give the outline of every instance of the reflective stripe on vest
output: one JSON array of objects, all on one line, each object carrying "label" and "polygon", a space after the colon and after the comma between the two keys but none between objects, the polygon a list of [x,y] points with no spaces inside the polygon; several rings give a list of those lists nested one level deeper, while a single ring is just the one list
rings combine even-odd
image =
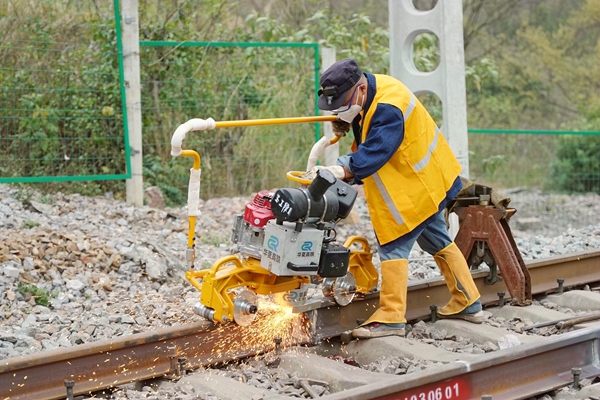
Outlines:
[{"label": "reflective stripe on vest", "polygon": [[400,212],[393,201],[389,193],[380,177],[379,173],[374,173],[372,177],[382,198],[386,205],[388,209],[394,218],[395,222],[399,225],[404,224],[404,220],[402,217]]},{"label": "reflective stripe on vest", "polygon": [[416,98],[414,94],[412,93],[411,92],[409,103],[405,112],[404,113],[404,120],[407,121],[410,115],[414,109],[416,105]]},{"label": "reflective stripe on vest", "polygon": [[435,133],[434,137],[428,148],[427,154],[419,161],[413,166],[416,172],[418,172],[422,170],[429,162],[432,154],[437,146],[438,142],[439,135],[441,132],[437,126],[436,125]]}]

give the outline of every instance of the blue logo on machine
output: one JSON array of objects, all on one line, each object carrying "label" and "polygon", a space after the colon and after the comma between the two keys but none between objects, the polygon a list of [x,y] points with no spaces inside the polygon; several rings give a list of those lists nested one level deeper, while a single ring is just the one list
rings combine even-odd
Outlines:
[{"label": "blue logo on machine", "polygon": [[277,252],[277,248],[279,245],[279,240],[276,236],[272,235],[273,236],[270,236],[267,242],[267,247],[271,250],[275,252]]},{"label": "blue logo on machine", "polygon": [[313,247],[314,243],[309,241],[304,241],[300,246],[300,251],[297,252],[296,256],[299,257],[314,257],[315,255],[315,251],[313,251]]},{"label": "blue logo on machine", "polygon": [[301,246],[301,250],[304,251],[310,251],[312,250],[313,242],[306,241],[308,242],[304,242]]}]

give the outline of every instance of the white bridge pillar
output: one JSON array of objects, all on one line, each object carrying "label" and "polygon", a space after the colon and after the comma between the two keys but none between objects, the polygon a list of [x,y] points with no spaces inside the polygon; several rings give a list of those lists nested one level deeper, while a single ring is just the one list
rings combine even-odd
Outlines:
[{"label": "white bridge pillar", "polygon": [[[442,101],[443,117],[442,130],[463,169],[461,175],[465,177],[469,176],[467,120],[465,74],[463,27],[462,0],[438,0],[434,8],[428,11],[419,11],[414,6],[412,0],[388,0],[390,41],[390,74],[400,80],[416,94],[433,93]],[[422,33],[433,33],[438,37],[440,49],[440,63],[436,70],[429,72],[418,71],[413,62],[413,43],[416,36]]]}]

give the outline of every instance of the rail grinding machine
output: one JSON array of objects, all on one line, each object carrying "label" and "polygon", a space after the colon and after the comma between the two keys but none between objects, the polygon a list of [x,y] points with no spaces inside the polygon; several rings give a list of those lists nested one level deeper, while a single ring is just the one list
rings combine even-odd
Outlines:
[{"label": "rail grinding machine", "polygon": [[[199,215],[200,174],[201,160],[199,154],[192,150],[181,150],[182,141],[189,131],[241,125],[327,121],[334,121],[336,116],[281,118],[283,119],[215,122],[211,119],[193,119],[181,125],[172,136],[172,155],[194,158],[194,164],[190,171],[188,198],[188,213],[189,223],[186,259],[188,270],[185,275],[192,285],[200,291],[200,302],[194,306],[194,312],[209,320],[222,323],[233,321],[240,325],[249,325],[258,313],[258,295],[279,295],[290,304],[302,304],[306,291],[302,289],[315,280],[319,280],[324,295],[335,299],[336,303],[343,306],[349,304],[357,294],[366,294],[377,290],[378,274],[372,262],[372,253],[366,238],[353,235],[341,245],[336,242],[336,224],[350,214],[357,197],[357,189],[337,179],[328,171],[320,170],[312,181],[303,178],[304,172],[290,171],[285,175],[291,180],[301,184],[300,188],[282,188],[274,192],[260,191],[245,207],[243,214],[236,215],[233,224],[232,241],[237,244],[237,253],[216,260],[210,269],[195,269],[195,231],[196,219]],[[324,137],[313,146],[307,169],[315,165],[319,154],[329,145],[336,142],[338,138],[329,140]]]}]

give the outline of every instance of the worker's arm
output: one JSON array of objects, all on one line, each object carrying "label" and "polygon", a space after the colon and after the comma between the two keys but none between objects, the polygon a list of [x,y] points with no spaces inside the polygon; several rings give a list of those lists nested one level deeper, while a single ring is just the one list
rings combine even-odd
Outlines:
[{"label": "worker's arm", "polygon": [[354,181],[350,183],[362,184],[362,180],[378,171],[395,153],[401,144],[404,138],[404,118],[402,112],[395,106],[388,104],[379,104],[372,118],[369,130],[365,141],[359,145],[357,150],[353,153],[338,158],[337,164],[341,165],[351,173],[354,177]]}]

